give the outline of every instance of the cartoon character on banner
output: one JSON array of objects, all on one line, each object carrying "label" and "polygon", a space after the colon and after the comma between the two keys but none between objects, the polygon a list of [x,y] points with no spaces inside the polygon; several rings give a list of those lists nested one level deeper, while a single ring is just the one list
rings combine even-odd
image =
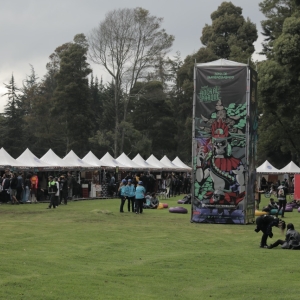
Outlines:
[{"label": "cartoon character on banner", "polygon": [[241,160],[232,156],[231,150],[229,129],[225,122],[221,119],[220,119],[211,124],[211,138],[200,144],[197,155],[196,176],[198,190],[195,194],[202,203],[202,204],[219,205],[229,205],[234,208],[245,198],[245,188],[244,167]]}]

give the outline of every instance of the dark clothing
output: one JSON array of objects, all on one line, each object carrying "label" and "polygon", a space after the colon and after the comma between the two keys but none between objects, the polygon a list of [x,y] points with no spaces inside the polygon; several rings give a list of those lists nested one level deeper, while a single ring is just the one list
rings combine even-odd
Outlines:
[{"label": "dark clothing", "polygon": [[[285,208],[287,203],[286,198],[286,197],[288,193],[288,189],[284,186],[280,186],[283,188],[278,187],[278,191],[277,195],[279,202],[278,214],[281,209],[282,209],[282,217],[284,217]],[[282,192],[284,193],[281,193]]]},{"label": "dark clothing", "polygon": [[14,176],[11,180],[10,185],[11,189],[17,189],[18,183],[18,179],[15,177]]},{"label": "dark clothing", "polygon": [[135,199],[136,214],[137,213],[142,213],[143,211],[143,207],[144,199]]},{"label": "dark clothing", "polygon": [[300,234],[296,230],[288,229],[286,233],[286,237],[284,241],[279,239],[273,244],[271,244],[269,248],[273,248],[279,246],[277,245],[282,245],[282,249],[300,249]]},{"label": "dark clothing", "polygon": [[128,201],[128,212],[130,212],[130,208],[131,206],[131,211],[134,212],[135,201],[135,197],[127,197]]},{"label": "dark clothing", "polygon": [[126,199],[126,197],[122,195],[119,197],[121,198],[120,211],[120,212],[124,212],[124,206]]},{"label": "dark clothing", "polygon": [[264,232],[263,233],[260,246],[262,247],[267,246],[267,239],[268,237],[272,238],[273,237],[272,228],[274,226],[278,227],[279,223],[279,219],[277,217],[268,215],[263,215],[265,216],[259,216],[256,220],[256,227],[255,231],[258,233],[260,231]]}]

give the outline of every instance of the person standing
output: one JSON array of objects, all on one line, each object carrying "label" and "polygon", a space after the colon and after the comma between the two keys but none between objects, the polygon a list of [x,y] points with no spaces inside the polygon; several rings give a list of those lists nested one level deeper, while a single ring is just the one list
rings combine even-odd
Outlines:
[{"label": "person standing", "polygon": [[166,192],[167,198],[170,198],[170,192],[172,181],[171,176],[169,173],[166,180]]},{"label": "person standing", "polygon": [[128,201],[128,212],[130,212],[130,208],[131,206],[131,211],[134,212],[135,200],[135,187],[132,183],[132,179],[128,179],[128,183],[126,187],[126,193]]},{"label": "person standing", "polygon": [[68,198],[71,199],[72,199],[73,195],[73,177],[71,173],[69,171],[68,173],[67,181],[68,191]]},{"label": "person standing", "polygon": [[56,197],[57,190],[57,186],[55,180],[54,181],[53,176],[49,176],[48,179],[48,193],[50,196],[50,203],[48,207],[48,209],[51,209],[51,207],[55,208],[57,207],[56,202],[55,195]]},{"label": "person standing", "polygon": [[12,176],[10,183],[10,192],[12,204],[19,204],[19,202],[16,197],[17,193],[18,180],[16,174],[17,173],[13,173]]},{"label": "person standing", "polygon": [[29,200],[31,185],[31,176],[29,173],[26,177],[25,181],[24,182],[24,188],[23,197],[22,201],[23,203],[30,202]]},{"label": "person standing", "polygon": [[279,205],[277,215],[278,216],[280,210],[282,210],[281,217],[284,218],[284,214],[287,201],[286,200],[286,196],[288,193],[288,189],[285,185],[285,182],[281,182],[283,183],[278,187],[278,193],[277,198],[278,196]]},{"label": "person standing", "polygon": [[124,206],[126,199],[126,183],[127,183],[125,179],[123,179],[118,190],[120,197],[121,201],[120,208],[120,212],[123,213],[124,211]]},{"label": "person standing", "polygon": [[[67,205],[68,193],[68,184],[66,179],[64,175],[61,175],[59,179],[59,191],[60,189],[59,198],[60,199],[59,204],[63,204]],[[63,201],[65,202],[62,202]]]},{"label": "person standing", "polygon": [[37,196],[38,182],[39,182],[38,178],[37,173],[34,173],[33,176],[32,175],[30,179],[31,183],[31,200],[32,204],[33,202],[37,202]]},{"label": "person standing", "polygon": [[143,213],[143,205],[145,197],[146,190],[145,189],[143,186],[143,182],[141,181],[139,181],[136,188],[135,195],[135,202],[136,214],[140,214]]},{"label": "person standing", "polygon": [[285,222],[275,216],[267,215],[265,215],[257,217],[256,222],[256,228],[254,231],[258,233],[260,231],[264,232],[261,239],[260,248],[268,248],[267,241],[267,237],[273,238],[272,227],[274,227],[274,226],[279,228],[282,230],[282,234],[285,229]]},{"label": "person standing", "polygon": [[24,188],[24,182],[23,177],[21,171],[18,175],[17,180],[18,180],[17,189],[17,193],[16,197],[19,202],[20,203],[24,203],[22,202],[21,201]]}]

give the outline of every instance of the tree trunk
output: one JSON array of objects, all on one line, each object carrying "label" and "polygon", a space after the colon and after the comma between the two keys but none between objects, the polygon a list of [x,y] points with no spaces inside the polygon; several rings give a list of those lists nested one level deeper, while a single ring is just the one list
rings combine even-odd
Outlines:
[{"label": "tree trunk", "polygon": [[118,100],[119,88],[119,83],[117,78],[115,81],[115,89],[114,93],[115,109],[115,129],[114,146],[114,157],[117,157],[118,155],[118,138],[119,120],[118,116],[119,114],[118,108],[118,104],[119,98]]}]

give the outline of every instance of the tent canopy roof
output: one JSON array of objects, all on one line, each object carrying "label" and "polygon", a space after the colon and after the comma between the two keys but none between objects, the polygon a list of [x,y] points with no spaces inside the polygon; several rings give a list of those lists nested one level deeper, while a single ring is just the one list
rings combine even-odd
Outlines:
[{"label": "tent canopy roof", "polygon": [[246,64],[237,62],[229,60],[223,59],[219,59],[217,60],[205,63],[199,63],[195,65],[200,66],[204,66],[202,67],[211,66],[244,66],[244,67],[249,65]]},{"label": "tent canopy roof", "polygon": [[290,163],[283,168],[278,171],[281,173],[300,173],[300,169],[292,160]]},{"label": "tent canopy roof", "polygon": [[271,173],[280,173],[280,171],[276,168],[273,166],[266,160],[263,164],[256,169],[256,172],[259,173],[266,173],[264,174]]}]

